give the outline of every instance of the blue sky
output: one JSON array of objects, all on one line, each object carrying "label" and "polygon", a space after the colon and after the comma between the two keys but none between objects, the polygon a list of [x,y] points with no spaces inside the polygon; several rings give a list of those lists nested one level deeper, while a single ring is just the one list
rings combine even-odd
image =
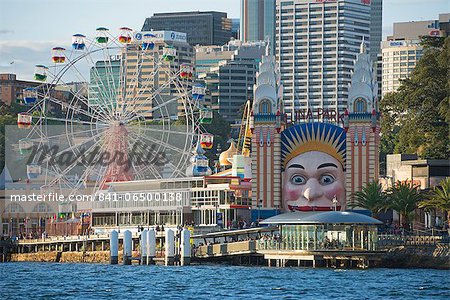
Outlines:
[{"label": "blue sky", "polygon": [[[125,26],[138,30],[142,27],[145,18],[150,16],[157,12],[196,10],[214,10],[227,12],[230,18],[239,18],[240,12],[240,0],[119,0],[0,0],[0,73],[9,72],[16,72],[21,79],[30,79],[34,64],[49,61],[51,47],[70,43],[71,34],[82,33],[88,35],[94,35],[96,27],[102,26],[114,29]],[[439,13],[450,12],[450,0],[384,0],[383,25],[384,36],[392,33],[392,23],[404,21],[436,19]],[[10,66],[11,60],[16,62]]]}]

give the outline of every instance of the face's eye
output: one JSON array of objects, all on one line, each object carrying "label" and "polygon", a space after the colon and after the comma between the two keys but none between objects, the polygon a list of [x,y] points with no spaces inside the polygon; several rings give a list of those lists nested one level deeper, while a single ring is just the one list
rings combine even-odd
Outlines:
[{"label": "face's eye", "polygon": [[327,185],[332,183],[336,180],[335,179],[332,175],[322,175],[320,178],[320,183],[323,185]]},{"label": "face's eye", "polygon": [[306,179],[303,176],[299,175],[294,175],[293,177],[292,175],[291,181],[292,183],[297,185],[301,185],[306,183]]}]

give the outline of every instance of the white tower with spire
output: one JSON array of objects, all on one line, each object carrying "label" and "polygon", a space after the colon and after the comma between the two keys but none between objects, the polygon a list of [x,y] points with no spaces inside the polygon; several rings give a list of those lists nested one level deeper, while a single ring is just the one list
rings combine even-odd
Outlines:
[{"label": "white tower with spire", "polygon": [[252,148],[251,152],[252,162],[252,194],[253,208],[281,208],[281,152],[280,133],[284,127],[284,122],[282,100],[282,87],[274,56],[270,54],[270,49],[267,45],[266,55],[262,57],[254,88],[254,98],[251,121],[252,141]]},{"label": "white tower with spire", "polygon": [[378,180],[379,172],[379,137],[380,129],[379,122],[378,101],[377,97],[378,89],[376,78],[376,72],[366,48],[364,40],[361,44],[360,52],[357,56],[354,66],[354,70],[349,87],[349,91],[348,106],[344,116],[344,126],[347,132],[346,141],[346,185],[347,201],[350,201],[353,193],[360,190],[370,182]]}]

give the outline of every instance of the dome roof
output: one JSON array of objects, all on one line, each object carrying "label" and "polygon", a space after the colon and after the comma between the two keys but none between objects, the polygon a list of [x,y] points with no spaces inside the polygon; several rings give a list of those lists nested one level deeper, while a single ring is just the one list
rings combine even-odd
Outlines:
[{"label": "dome roof", "polygon": [[358,213],[347,211],[330,211],[328,212],[311,212],[307,213],[303,212],[290,212],[275,216],[265,220],[260,224],[359,224],[378,225],[383,223],[378,220],[368,216]]},{"label": "dome roof", "polygon": [[233,155],[237,154],[237,150],[234,141],[231,141],[230,146],[227,150],[221,153],[219,157],[219,162],[221,166],[230,166],[232,165],[231,160],[233,157]]}]

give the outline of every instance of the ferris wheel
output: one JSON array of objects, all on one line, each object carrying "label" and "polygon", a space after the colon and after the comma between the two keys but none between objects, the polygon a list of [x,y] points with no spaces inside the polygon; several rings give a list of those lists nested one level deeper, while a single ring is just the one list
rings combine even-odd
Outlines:
[{"label": "ferris wheel", "polygon": [[28,178],[41,177],[44,181],[43,189],[54,191],[63,189],[73,194],[84,188],[92,189],[93,193],[106,187],[106,182],[183,177],[194,147],[197,143],[207,150],[212,147],[213,137],[203,130],[202,124],[211,124],[213,111],[204,105],[205,87],[193,81],[193,65],[177,63],[177,50],[174,46],[160,45],[155,35],[148,33],[141,34],[137,41],[131,28],[121,27],[116,35],[106,28],[100,26],[92,37],[79,34],[73,35],[70,47],[54,47],[51,51],[51,64],[35,66],[34,79],[43,83],[38,87],[25,89],[23,102],[27,109],[18,115],[18,127],[28,131],[26,137],[18,142],[21,154],[29,153],[34,146],[45,154],[33,156],[33,162],[27,166]]}]

